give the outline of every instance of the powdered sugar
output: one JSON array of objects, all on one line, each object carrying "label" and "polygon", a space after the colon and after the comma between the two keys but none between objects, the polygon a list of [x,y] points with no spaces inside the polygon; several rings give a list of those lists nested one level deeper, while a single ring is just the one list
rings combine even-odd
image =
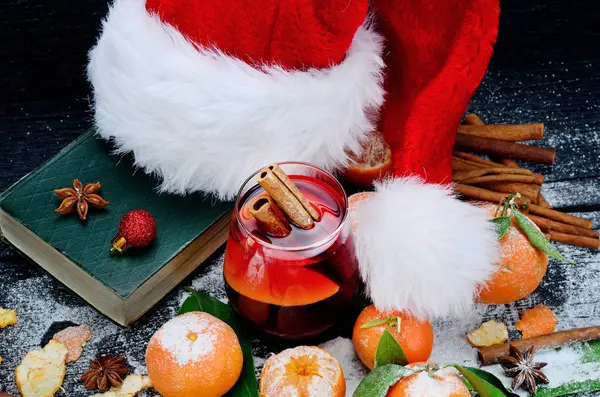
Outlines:
[{"label": "powdered sugar", "polygon": [[434,376],[430,376],[430,374],[426,372],[419,372],[407,387],[407,395],[414,397],[448,396],[452,394],[450,393],[466,388],[456,371],[452,368],[444,368],[436,372]]},{"label": "powdered sugar", "polygon": [[191,362],[197,362],[214,351],[214,344],[217,339],[220,327],[207,315],[199,315],[196,313],[187,313],[174,318],[162,326],[153,338],[160,346],[173,355],[179,365],[185,365]]},{"label": "powdered sugar", "polygon": [[337,337],[318,346],[327,351],[332,355],[340,362],[346,381],[346,395],[350,397],[360,382],[369,372],[367,368],[362,363],[356,354],[351,339],[340,337]]}]

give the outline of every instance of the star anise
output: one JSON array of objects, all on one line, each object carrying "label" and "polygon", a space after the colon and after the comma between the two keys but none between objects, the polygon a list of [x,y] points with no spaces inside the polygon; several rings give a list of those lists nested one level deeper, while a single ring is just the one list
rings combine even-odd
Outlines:
[{"label": "star anise", "polygon": [[533,394],[536,394],[537,388],[537,383],[549,384],[549,379],[540,370],[548,364],[541,362],[537,363],[533,362],[535,351],[533,345],[523,354],[515,345],[510,345],[510,356],[500,356],[499,361],[507,376],[514,377],[511,388],[515,390],[521,386]]},{"label": "star anise", "polygon": [[75,179],[73,183],[73,188],[64,188],[54,190],[54,193],[63,201],[55,211],[56,212],[62,214],[68,214],[76,211],[81,220],[85,220],[87,216],[89,205],[97,209],[101,209],[107,206],[109,202],[103,199],[100,195],[96,194],[101,189],[101,184],[98,182],[92,184],[88,184],[84,187],[78,179]]},{"label": "star anise", "polygon": [[108,389],[110,387],[117,387],[122,385],[123,383],[121,376],[127,373],[128,369],[124,362],[124,357],[116,357],[106,356],[96,360],[90,360],[90,369],[83,374],[80,379],[83,383],[86,389],[91,390],[95,389],[104,390]]}]

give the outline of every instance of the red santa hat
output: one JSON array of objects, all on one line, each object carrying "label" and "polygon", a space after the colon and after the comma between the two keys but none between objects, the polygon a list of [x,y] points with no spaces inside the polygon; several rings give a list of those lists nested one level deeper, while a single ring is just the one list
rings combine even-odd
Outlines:
[{"label": "red santa hat", "polygon": [[[88,74],[94,90],[95,117],[99,135],[114,142],[119,152],[133,152],[137,166],[161,178],[161,190],[183,194],[199,190],[230,200],[247,176],[265,164],[281,161],[307,161],[332,171],[348,164],[348,152],[359,152],[362,141],[378,127],[394,151],[394,172],[397,177],[416,176],[428,184],[398,180],[381,187],[378,197],[391,207],[368,212],[364,229],[390,235],[390,219],[402,223],[403,211],[416,211],[406,222],[421,222],[430,233],[425,240],[409,239],[413,254],[376,246],[387,240],[356,234],[362,253],[359,258],[368,286],[390,297],[381,307],[407,309],[422,315],[438,315],[470,302],[477,286],[493,271],[494,247],[492,232],[480,210],[456,201],[445,188],[434,184],[451,182],[451,153],[457,125],[488,64],[498,25],[498,0],[260,0],[231,2],[218,0],[115,0],[105,21],[97,45],[91,50]],[[397,297],[376,286],[371,275],[385,271],[391,280],[401,277],[404,266],[418,266],[430,273],[440,269],[468,282],[443,287],[451,278],[430,285],[447,290],[441,302],[428,303],[408,291],[409,297]],[[413,209],[397,207],[397,196],[413,198]],[[474,250],[468,238],[479,235],[480,248]],[[415,277],[411,285],[422,286],[426,279]],[[381,254],[375,258],[366,254],[371,247]],[[413,224],[396,224],[396,228],[415,228]],[[431,214],[431,206],[449,211],[435,211],[435,218]],[[441,238],[445,249],[434,245]],[[431,255],[421,255],[419,250],[429,250]]]}]

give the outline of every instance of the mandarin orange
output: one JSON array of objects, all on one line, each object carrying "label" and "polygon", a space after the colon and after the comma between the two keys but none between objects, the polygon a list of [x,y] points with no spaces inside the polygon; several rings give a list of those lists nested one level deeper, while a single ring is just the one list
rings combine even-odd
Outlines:
[{"label": "mandarin orange", "polygon": [[428,372],[425,370],[409,376],[400,380],[388,390],[387,397],[470,397],[471,395],[461,378],[457,370],[448,367],[436,371]]},{"label": "mandarin orange", "polygon": [[421,320],[409,314],[398,311],[392,311],[384,312],[377,310],[372,304],[363,310],[358,317],[354,326],[352,339],[356,351],[360,359],[369,369],[373,369],[376,350],[380,339],[388,324],[382,324],[371,327],[361,328],[361,326],[373,321],[386,319],[392,317],[396,317],[400,318],[400,332],[396,326],[389,327],[389,331],[399,343],[409,363],[426,361],[429,357],[432,351],[434,336],[433,330],[429,322],[425,320]]},{"label": "mandarin orange", "polygon": [[166,323],[151,337],[146,352],[146,363],[149,377],[155,389],[164,397],[219,397],[226,393],[236,382],[242,370],[243,356],[239,341],[235,333],[229,325],[212,315],[202,312],[191,312],[177,316]]},{"label": "mandarin orange", "polygon": [[352,228],[354,232],[356,232],[359,222],[356,216],[356,211],[359,207],[370,199],[374,197],[376,193],[374,192],[361,192],[351,195],[348,199],[348,209],[350,217],[352,224]]},{"label": "mandarin orange", "polygon": [[538,305],[532,308],[524,310],[521,315],[521,319],[515,325],[518,330],[522,332],[522,339],[525,339],[537,336],[549,334],[553,332],[558,322],[557,316],[545,305]]},{"label": "mandarin orange", "polygon": [[[514,219],[500,242],[501,257],[498,269],[482,288],[478,297],[478,302],[489,304],[506,304],[524,298],[532,293],[539,285],[546,273],[548,262],[548,256],[533,246],[525,234],[516,225]],[[481,204],[484,208],[488,209],[490,216],[494,217],[498,207],[493,204]]]},{"label": "mandarin orange", "polygon": [[392,168],[392,152],[389,146],[385,141],[382,133],[376,131],[371,134],[362,146],[360,156],[350,155],[351,160],[353,161],[341,176],[342,179],[362,187],[370,187],[375,180],[383,178],[391,174]]},{"label": "mandarin orange", "polygon": [[331,354],[317,347],[301,346],[285,350],[268,358],[262,370],[260,382],[260,397],[294,397],[298,396],[307,397],[344,397],[346,389],[345,379],[340,363]]}]

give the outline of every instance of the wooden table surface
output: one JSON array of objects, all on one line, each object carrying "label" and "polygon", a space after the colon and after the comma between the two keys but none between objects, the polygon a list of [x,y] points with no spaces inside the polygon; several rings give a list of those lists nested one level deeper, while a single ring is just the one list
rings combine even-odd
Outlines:
[{"label": "wooden table surface", "polygon": [[[542,122],[546,124],[546,136],[540,144],[558,149],[557,163],[552,167],[536,166],[535,170],[547,176],[544,192],[549,201],[557,208],[593,219],[596,228],[600,222],[600,8],[595,0],[503,0],[500,35],[489,70],[469,108],[490,123]],[[101,17],[106,14],[107,4],[102,0],[58,1],[23,0],[0,3],[0,36],[4,42],[0,48],[3,70],[0,86],[0,192],[49,158],[91,125],[89,106],[90,90],[84,78],[87,51],[94,42]],[[180,286],[132,327],[122,328],[109,321],[35,265],[28,262],[7,245],[0,242],[0,306],[14,308],[20,313],[20,324],[0,330],[0,391],[16,394],[13,371],[27,351],[38,347],[67,323],[90,324],[95,334],[79,362],[69,367],[62,392],[56,396],[87,396],[77,377],[87,368],[87,360],[108,353],[126,356],[129,364],[135,371],[144,372],[144,351],[150,335],[163,323],[174,315],[185,294]],[[502,312],[514,317],[519,310],[537,303],[546,303],[559,314],[561,328],[600,324],[600,254],[591,250],[560,246],[578,264],[564,265],[551,260],[547,276],[538,290],[525,300],[506,306]],[[193,285],[221,298],[225,297],[219,267],[223,253],[222,249],[203,267],[181,285]],[[263,344],[258,338],[255,342],[255,355],[262,357],[279,347]],[[585,289],[577,284],[586,279]]]}]

